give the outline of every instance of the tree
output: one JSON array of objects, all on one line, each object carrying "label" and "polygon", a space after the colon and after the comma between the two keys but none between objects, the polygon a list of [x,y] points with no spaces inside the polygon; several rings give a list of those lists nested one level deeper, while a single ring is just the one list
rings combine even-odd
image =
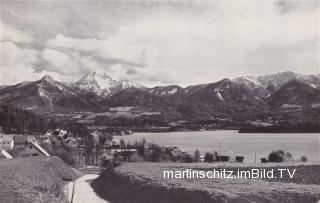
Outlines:
[{"label": "tree", "polygon": [[181,161],[186,163],[190,163],[193,162],[193,158],[190,154],[186,153],[183,153],[181,157]]},{"label": "tree", "polygon": [[196,150],[195,151],[193,155],[194,162],[200,162],[201,161],[200,157],[201,155],[199,150],[198,149]]},{"label": "tree", "polygon": [[120,147],[123,148],[125,147],[125,142],[121,137],[120,142]]},{"label": "tree", "polygon": [[218,151],[214,151],[213,156],[213,160],[218,161],[219,157],[219,155]]},{"label": "tree", "polygon": [[92,156],[92,161],[93,159],[93,153],[94,143],[93,136],[91,134],[87,134],[89,135],[85,136],[83,140],[85,145],[86,160],[86,164],[89,164],[90,166],[90,156]]},{"label": "tree", "polygon": [[152,162],[159,162],[160,160],[161,155],[162,153],[162,149],[159,145],[153,144],[151,148],[151,153],[149,159]]},{"label": "tree", "polygon": [[209,163],[213,161],[213,154],[209,152],[206,152],[204,157],[204,161],[206,162],[210,162]]},{"label": "tree", "polygon": [[135,145],[135,146],[137,149],[138,156],[145,158],[145,144],[146,142],[144,138],[142,141],[138,142],[136,140]]},{"label": "tree", "polygon": [[104,145],[107,140],[108,139],[104,136],[99,136],[99,143],[102,147]]}]

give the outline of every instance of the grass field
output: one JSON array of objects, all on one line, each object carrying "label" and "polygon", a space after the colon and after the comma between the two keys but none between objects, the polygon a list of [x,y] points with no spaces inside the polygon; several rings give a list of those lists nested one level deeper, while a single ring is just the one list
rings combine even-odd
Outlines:
[{"label": "grass field", "polygon": [[48,203],[55,202],[63,202],[65,197],[63,190],[64,181],[69,180],[73,180],[80,176],[81,173],[71,168],[56,157],[31,157],[29,158],[16,158],[8,160],[0,159],[0,203],[29,203],[44,202]]},{"label": "grass field", "polygon": [[[299,165],[299,163],[287,164],[288,166],[281,164],[278,166],[270,164],[262,166],[237,165],[227,164],[228,165],[194,163],[190,164],[168,163],[127,163],[118,167],[113,171],[106,173],[99,178],[92,184],[98,194],[113,202],[238,202],[299,202],[304,203],[320,201],[320,188],[319,165]],[[204,170],[208,170],[224,168],[235,170],[239,168],[245,169],[256,168],[264,168],[264,167],[277,169],[278,168],[296,168],[295,179],[286,178],[273,180],[251,179],[163,179],[163,170],[182,170],[187,169]]]}]

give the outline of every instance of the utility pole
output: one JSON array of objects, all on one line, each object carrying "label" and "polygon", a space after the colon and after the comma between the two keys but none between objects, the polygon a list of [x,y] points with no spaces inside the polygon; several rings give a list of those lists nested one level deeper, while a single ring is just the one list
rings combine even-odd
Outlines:
[{"label": "utility pole", "polygon": [[219,141],[219,154],[218,152],[219,158],[219,163],[221,160],[221,156],[220,151],[221,147],[221,143]]}]

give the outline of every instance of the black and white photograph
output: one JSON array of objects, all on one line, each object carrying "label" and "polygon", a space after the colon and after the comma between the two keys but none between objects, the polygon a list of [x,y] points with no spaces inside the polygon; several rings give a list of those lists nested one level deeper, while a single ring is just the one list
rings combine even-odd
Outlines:
[{"label": "black and white photograph", "polygon": [[128,0],[0,0],[0,203],[320,203],[320,0],[312,0]]}]

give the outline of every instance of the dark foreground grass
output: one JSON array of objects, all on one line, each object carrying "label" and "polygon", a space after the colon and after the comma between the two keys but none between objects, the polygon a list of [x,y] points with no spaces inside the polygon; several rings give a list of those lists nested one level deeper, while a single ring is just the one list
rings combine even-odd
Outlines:
[{"label": "dark foreground grass", "polygon": [[63,192],[63,187],[66,181],[73,180],[80,176],[79,172],[65,164],[62,160],[56,157],[32,157],[28,158],[16,158],[9,160],[0,159],[0,203],[18,203],[55,202],[63,202],[65,198],[65,194]]},{"label": "dark foreground grass", "polygon": [[[287,169],[291,171],[292,173],[294,169],[295,171],[293,178],[290,177],[288,173],[284,172],[283,171],[282,178],[272,179],[268,178],[264,178],[263,180],[273,182],[294,183],[301,184],[310,185],[314,184],[319,185],[319,191],[320,189],[320,165],[299,165],[297,166],[288,166],[266,167],[254,167],[256,169],[260,170],[264,169],[269,170],[273,169],[274,173],[274,176],[279,177],[280,177],[280,171],[277,169]],[[235,174],[238,168],[239,167],[224,167],[223,169],[225,169],[229,171],[233,171]],[[241,167],[241,170],[251,170],[253,167]],[[196,168],[196,170],[203,170],[207,172],[208,168]],[[219,167],[214,168],[218,170],[223,168]],[[213,169],[212,167],[211,170]]]},{"label": "dark foreground grass", "polygon": [[[210,197],[210,195],[208,192],[199,190],[191,192],[182,188],[177,188],[173,187],[169,188],[158,184],[149,184],[147,180],[145,181],[141,181],[132,180],[130,177],[118,174],[113,171],[107,171],[97,179],[91,184],[95,190],[98,195],[113,203],[149,203],[153,202],[174,203],[188,203],[197,202],[206,203],[213,202],[214,199]],[[214,202],[225,202],[219,197],[217,197]],[[239,199],[236,201],[231,202],[243,202]]]},{"label": "dark foreground grass", "polygon": [[[312,171],[318,169],[318,166],[299,166],[300,172],[297,179],[293,181],[286,180],[275,182],[253,179],[163,179],[162,174],[163,170],[180,170],[196,167],[169,163],[128,163],[120,166],[111,171],[107,171],[92,183],[92,185],[98,195],[114,203],[127,203],[131,202],[135,203],[160,202],[166,203],[183,202],[188,203],[195,202],[232,202],[236,203],[249,202],[270,202],[279,203],[277,202],[312,203],[317,202],[320,198],[320,187],[317,181],[310,178],[305,178],[309,172],[315,174],[313,177],[317,176],[319,171]],[[200,170],[205,170],[212,169],[212,167],[203,168],[198,166],[196,168]]]}]

